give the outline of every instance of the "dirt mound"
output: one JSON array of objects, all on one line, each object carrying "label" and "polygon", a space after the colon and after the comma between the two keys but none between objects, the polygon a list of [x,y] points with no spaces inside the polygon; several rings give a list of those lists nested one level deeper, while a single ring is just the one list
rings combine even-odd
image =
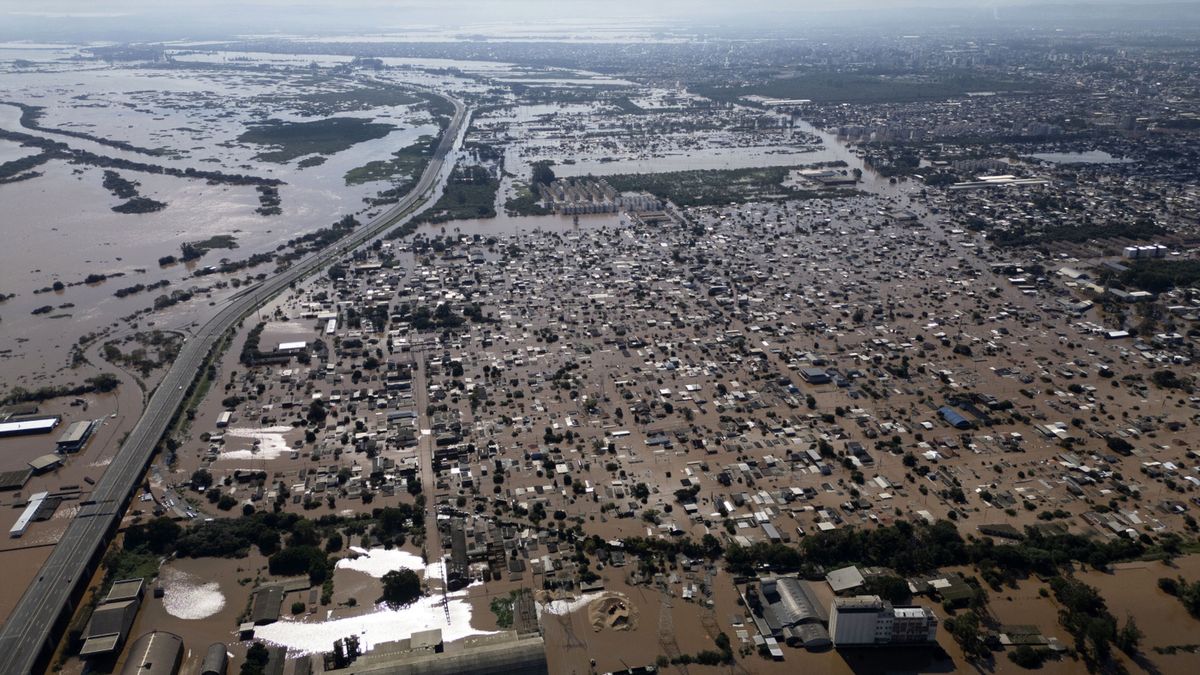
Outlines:
[{"label": "dirt mound", "polygon": [[636,629],[638,614],[637,609],[624,594],[617,593],[607,593],[590,603],[588,607],[588,617],[594,631],[598,632],[605,629],[626,631]]}]

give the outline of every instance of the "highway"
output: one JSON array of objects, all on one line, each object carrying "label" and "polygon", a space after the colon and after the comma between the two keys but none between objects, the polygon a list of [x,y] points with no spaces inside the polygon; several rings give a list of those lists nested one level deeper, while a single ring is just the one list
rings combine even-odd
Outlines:
[{"label": "highway", "polygon": [[307,257],[234,298],[187,340],[176,360],[150,398],[144,412],[75,517],[0,631],[0,674],[24,675],[47,667],[79,601],[148,466],[156,446],[188,394],[189,389],[219,339],[250,312],[341,255],[375,238],[405,217],[433,204],[446,158],[459,146],[468,113],[463,102],[435,92],[430,92],[452,102],[455,113],[418,184],[394,206],[334,244]]}]

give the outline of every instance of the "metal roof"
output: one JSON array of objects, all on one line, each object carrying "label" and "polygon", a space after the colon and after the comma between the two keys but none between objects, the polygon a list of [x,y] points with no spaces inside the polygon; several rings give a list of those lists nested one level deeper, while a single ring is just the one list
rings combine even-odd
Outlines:
[{"label": "metal roof", "polygon": [[152,631],[141,636],[129,648],[125,663],[120,675],[177,675],[183,656],[183,640],[177,635],[163,631]]}]

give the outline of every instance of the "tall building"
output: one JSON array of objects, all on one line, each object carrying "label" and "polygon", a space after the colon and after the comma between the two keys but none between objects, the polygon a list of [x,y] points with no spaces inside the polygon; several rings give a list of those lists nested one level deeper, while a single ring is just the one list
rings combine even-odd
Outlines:
[{"label": "tall building", "polygon": [[877,596],[862,595],[845,598],[836,598],[831,606],[829,626],[830,637],[835,647],[862,645],[905,644],[916,644],[929,643],[936,640],[938,620],[931,610],[921,606],[896,607]]}]

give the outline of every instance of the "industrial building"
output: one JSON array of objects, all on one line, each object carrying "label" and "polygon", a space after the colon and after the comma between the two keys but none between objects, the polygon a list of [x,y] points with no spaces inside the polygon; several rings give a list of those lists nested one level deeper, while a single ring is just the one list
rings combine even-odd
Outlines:
[{"label": "industrial building", "polygon": [[56,444],[58,452],[77,452],[83,448],[86,444],[91,435],[95,425],[94,421],[87,420],[83,421],[77,421],[71,424],[58,439]]},{"label": "industrial building", "polygon": [[830,612],[829,632],[834,647],[882,645],[919,644],[933,643],[936,639],[938,620],[931,610],[921,606],[893,607],[891,603],[872,595],[860,595],[847,598],[838,598],[833,601]]},{"label": "industrial building", "polygon": [[141,604],[144,579],[135,578],[116,581],[104,599],[93,612],[83,634],[84,643],[79,654],[84,657],[102,656],[116,652],[125,641],[137,615]]},{"label": "industrial building", "polygon": [[49,493],[44,491],[32,494],[25,509],[14,524],[10,529],[10,537],[15,538],[21,537],[27,530],[30,523],[34,520],[36,515],[43,503],[47,498]]},{"label": "industrial building", "polygon": [[754,621],[762,635],[784,641],[790,646],[814,650],[825,649],[831,646],[831,639],[825,626],[829,617],[810,585],[805,581],[792,577],[763,580],[758,591],[747,587],[746,600]]},{"label": "industrial building", "polygon": [[416,633],[410,638],[378,646],[341,671],[348,675],[372,674],[407,675],[549,675],[544,642],[540,635],[520,635],[514,631],[471,637],[443,644],[438,630]]},{"label": "industrial building", "polygon": [[184,652],[184,644],[182,638],[175,634],[163,631],[153,631],[140,636],[130,647],[120,675],[178,675]]},{"label": "industrial building", "polygon": [[200,675],[226,675],[228,667],[228,657],[227,646],[223,643],[218,642],[209,646],[201,666]]},{"label": "industrial building", "polygon": [[0,422],[0,437],[49,433],[61,422],[61,416],[55,415],[53,416],[10,418]]},{"label": "industrial building", "polygon": [[41,474],[53,470],[63,463],[63,458],[55,454],[45,454],[34,459],[27,463],[35,474]]}]

